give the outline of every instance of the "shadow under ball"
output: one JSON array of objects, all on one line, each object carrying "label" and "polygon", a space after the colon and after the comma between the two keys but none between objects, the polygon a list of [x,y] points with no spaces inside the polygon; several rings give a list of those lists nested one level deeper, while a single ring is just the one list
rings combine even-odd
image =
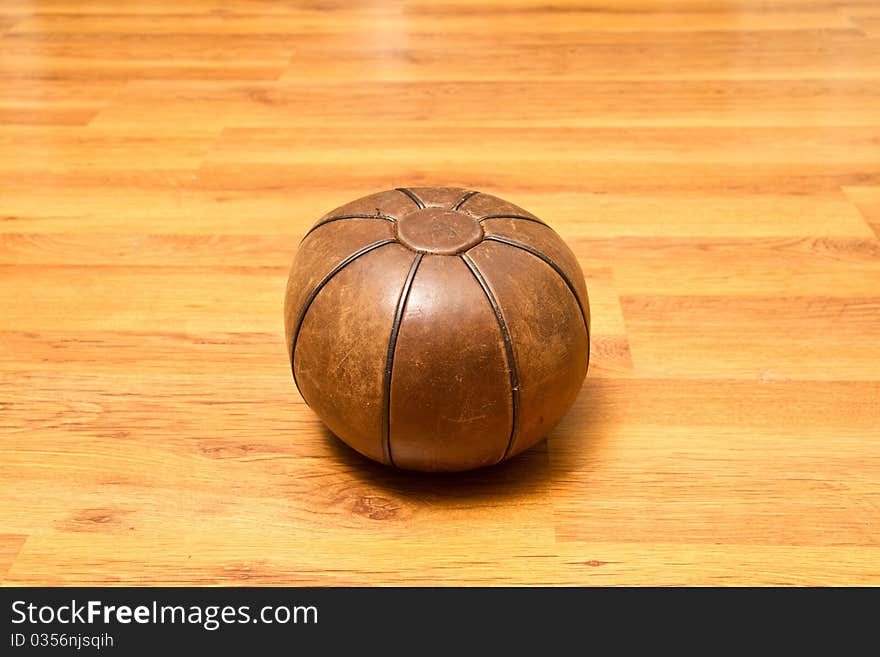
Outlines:
[{"label": "shadow under ball", "polygon": [[573,253],[550,227],[522,208],[491,195],[454,188],[412,188],[381,192],[351,202],[322,217],[304,237],[291,269],[285,300],[285,328],[294,379],[303,398],[335,435],[368,458],[401,468],[426,471],[460,471],[498,463],[534,445],[554,427],[574,402],[586,374],[589,358],[589,303],[583,274]]}]

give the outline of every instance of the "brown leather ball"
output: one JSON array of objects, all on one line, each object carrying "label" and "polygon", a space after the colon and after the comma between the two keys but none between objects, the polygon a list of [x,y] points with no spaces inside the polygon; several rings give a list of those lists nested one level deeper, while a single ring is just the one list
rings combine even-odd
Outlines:
[{"label": "brown leather ball", "polygon": [[294,380],[305,401],[337,436],[366,457],[402,468],[426,471],[459,471],[497,463],[525,450],[549,433],[573,403],[583,383],[589,360],[589,303],[583,274],[573,253],[550,227],[523,209],[492,195],[455,188],[412,188],[380,192],[346,204],[322,217],[304,237],[291,269],[285,297],[285,327]]}]

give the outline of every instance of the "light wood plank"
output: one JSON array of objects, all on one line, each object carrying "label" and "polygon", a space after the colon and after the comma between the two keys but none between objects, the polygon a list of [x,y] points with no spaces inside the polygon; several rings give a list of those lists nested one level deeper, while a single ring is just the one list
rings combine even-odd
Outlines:
[{"label": "light wood plank", "polygon": [[635,366],[643,374],[668,377],[729,377],[756,380],[766,379],[873,380],[877,378],[877,362],[880,357],[880,323],[878,319],[880,297],[768,296],[745,295],[653,296],[622,296],[621,300]]},{"label": "light wood plank", "polygon": [[[880,7],[875,10],[869,10],[874,13],[857,14],[850,19],[853,24],[858,28],[867,36],[875,39],[880,37]],[[848,13],[845,9],[843,13]]]},{"label": "light wood plank", "polygon": [[76,82],[55,80],[50,84],[33,80],[26,76],[16,79],[3,80],[0,89],[0,127],[12,125],[33,126],[82,126],[89,122],[119,88],[119,82],[91,79]]},{"label": "light wood plank", "polygon": [[13,33],[48,35],[61,34],[162,34],[179,32],[182,20],[186,22],[186,33],[196,35],[275,35],[351,34],[369,30],[384,36],[411,33],[430,37],[436,33],[477,35],[536,34],[558,34],[592,32],[732,32],[852,29],[853,23],[835,7],[789,10],[724,11],[709,7],[692,11],[624,12],[592,8],[567,10],[565,21],[550,7],[524,11],[505,11],[506,5],[480,9],[470,4],[462,4],[453,12],[438,12],[430,6],[408,8],[405,12],[390,6],[373,6],[367,11],[338,6],[332,8],[333,20],[327,20],[327,8],[289,7],[283,13],[268,11],[265,5],[258,14],[226,9],[223,13],[186,7],[179,12],[155,13],[145,7],[139,13],[129,13],[126,9],[108,5],[106,12],[87,12],[78,4],[52,13],[42,10],[38,15],[26,17],[14,24]]},{"label": "light wood plank", "polygon": [[[379,3],[278,3],[267,0],[9,1],[0,4],[0,521],[0,583],[7,585],[142,584],[880,585],[880,345],[880,39],[877,0],[620,0],[600,6],[583,0],[391,0]],[[288,267],[306,230],[325,212],[381,188],[453,184],[505,197],[548,221],[572,247],[588,282],[592,320],[590,373],[570,413],[537,447],[498,467],[446,478],[401,473],[367,461],[334,439],[295,391],[282,329],[282,300]]]},{"label": "light wood plank", "polygon": [[[117,102],[100,113],[93,124],[104,126],[145,126],[197,124],[201,127],[235,124],[258,127],[340,124],[397,125],[401,134],[426,136],[425,116],[433,117],[432,124],[441,126],[475,122],[485,125],[523,128],[535,126],[602,126],[609,127],[688,126],[731,127],[764,126],[878,126],[880,109],[874,80],[793,80],[577,81],[558,76],[553,80],[515,81],[349,82],[341,85],[322,82],[243,83],[215,81],[132,81],[116,97]],[[523,102],[523,98],[537,98],[535,105]],[[779,93],[782,82],[786,93]]]},{"label": "light wood plank", "polygon": [[6,574],[20,551],[27,537],[26,536],[11,534],[0,534],[0,586],[5,581]]},{"label": "light wood plank", "polygon": [[[174,171],[151,171],[120,175],[104,170],[86,174],[50,174],[40,171],[12,175],[0,180],[0,193],[5,197],[0,232],[49,234],[105,235],[133,229],[135,233],[198,235],[226,234],[245,237],[254,233],[285,235],[296,242],[320,216],[347,201],[378,189],[387,189],[403,182],[402,176],[377,176],[372,186],[369,182],[347,181],[348,187],[330,183],[317,189],[303,185],[286,169],[263,170],[264,177],[251,180],[216,170],[193,173]],[[860,212],[839,189],[825,192],[814,188],[811,194],[767,192],[754,195],[746,186],[737,190],[725,189],[726,179],[718,177],[716,191],[682,189],[676,192],[660,187],[660,176],[652,189],[629,189],[625,178],[608,178],[603,190],[598,182],[587,191],[554,189],[559,181],[549,180],[541,189],[525,173],[503,188],[480,171],[481,181],[449,170],[447,180],[501,195],[541,216],[565,237],[666,236],[732,237],[742,233],[759,237],[789,237],[802,235],[870,238],[873,233]],[[692,179],[683,178],[680,184],[693,186]],[[118,204],[125,202],[125,214],[118,212]],[[487,185],[467,185],[483,181]]]},{"label": "light wood plank", "polygon": [[[45,327],[60,330],[119,330],[226,331],[265,332],[279,330],[280,315],[273,312],[283,298],[286,268],[268,267],[127,267],[51,266],[0,266],[0,293],[6,301],[4,327],[13,330],[38,330]],[[41,308],[41,312],[34,313],[34,306]]]},{"label": "light wood plank", "polygon": [[[496,80],[499,76],[524,80],[537,79],[555,80],[563,75],[570,80],[685,80],[728,79],[732,80],[777,79],[796,80],[834,77],[838,79],[875,79],[880,71],[880,59],[873,44],[860,30],[777,31],[771,39],[763,32],[688,31],[683,33],[643,32],[636,30],[612,33],[588,32],[544,34],[495,32],[487,24],[484,31],[465,33],[451,31],[413,35],[380,26],[378,36],[371,28],[360,34],[304,35],[304,41],[315,40],[315,45],[295,53],[283,76],[284,80],[313,80],[317,72],[323,79],[343,81],[364,80]],[[832,58],[825,48],[842,55]],[[576,25],[577,16],[567,19]]]},{"label": "light wood plank", "polygon": [[876,565],[880,552],[876,548],[825,546],[776,546],[638,543],[598,543],[588,542],[563,544],[560,558],[563,577],[560,583],[570,585],[585,582],[595,586],[612,585],[622,580],[642,585],[683,586],[818,586],[831,586],[848,581],[862,581],[867,585],[876,585],[880,580]]},{"label": "light wood plank", "polygon": [[823,545],[878,546],[880,538],[875,529],[880,518],[880,459],[875,458],[880,441],[877,419],[880,406],[878,382],[790,381],[768,376],[752,381],[708,380],[610,380],[590,382],[572,414],[549,440],[558,540],[741,545]]},{"label": "light wood plank", "polygon": [[32,168],[55,171],[122,168],[132,170],[148,170],[163,166],[176,169],[194,168],[200,166],[216,137],[216,131],[170,131],[163,134],[154,130],[146,131],[128,130],[84,130],[79,126],[27,126],[0,127],[0,170],[20,170],[23,160]]},{"label": "light wood plank", "polygon": [[573,242],[579,251],[590,254],[591,261],[612,264],[617,288],[624,295],[650,294],[658,289],[669,295],[712,295],[716,294],[765,296],[771,294],[796,297],[808,288],[811,295],[830,297],[867,297],[880,290],[880,243],[871,238],[726,238],[718,239],[696,238],[621,238],[608,239],[579,238]]},{"label": "light wood plank", "polygon": [[845,188],[846,194],[861,212],[868,225],[872,228],[875,234],[880,238],[880,186],[873,186],[869,187],[849,187]]}]

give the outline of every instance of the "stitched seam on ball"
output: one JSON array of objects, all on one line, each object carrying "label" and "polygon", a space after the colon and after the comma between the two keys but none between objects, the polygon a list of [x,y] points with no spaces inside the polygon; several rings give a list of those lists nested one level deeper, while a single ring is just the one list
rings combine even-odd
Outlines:
[{"label": "stitched seam on ball", "polygon": [[546,223],[534,217],[530,217],[525,215],[513,214],[492,214],[481,217],[477,220],[479,224],[486,220],[503,218],[523,220],[549,227]]},{"label": "stitched seam on ball", "polygon": [[301,241],[301,243],[315,230],[327,224],[342,220],[351,219],[379,219],[391,222],[392,223],[396,223],[396,218],[388,215],[378,214],[345,214],[328,218],[316,224],[306,233]]},{"label": "stitched seam on ball", "polygon": [[362,256],[374,250],[391,243],[397,243],[397,239],[386,239],[366,246],[347,257],[334,267],[316,286],[307,298],[300,313],[291,341],[290,362],[294,382],[301,396],[305,399],[297,380],[295,368],[295,356],[297,343],[301,329],[308,311],[319,293],[331,280],[335,276],[350,264]]},{"label": "stitched seam on ball", "polygon": [[453,211],[460,211],[461,207],[471,198],[476,195],[480,193],[479,191],[467,191],[461,198],[451,209]]},{"label": "stitched seam on ball", "polygon": [[389,465],[395,466],[391,453],[390,430],[391,391],[394,357],[401,324],[415,276],[424,254],[418,253],[415,257],[406,278],[398,301],[389,342],[384,374],[383,397],[383,419],[382,432],[383,450]]},{"label": "stitched seam on ball", "polygon": [[409,198],[421,209],[425,209],[426,205],[415,193],[410,190],[406,188],[395,188],[395,190],[401,192]]},{"label": "stitched seam on ball", "polygon": [[585,328],[587,340],[587,362],[586,367],[589,368],[590,354],[590,330],[582,302],[572,282],[568,276],[560,266],[548,256],[537,250],[524,244],[496,235],[489,235],[484,237],[484,240],[493,241],[520,249],[539,259],[552,268],[564,282],[573,296],[579,308]]},{"label": "stitched seam on ball", "polygon": [[519,400],[519,386],[518,373],[512,341],[503,314],[482,273],[472,259],[465,254],[460,254],[461,258],[476,279],[483,291],[494,313],[502,336],[509,373],[511,390],[512,415],[511,428],[507,446],[499,462],[503,461],[508,457],[513,446],[518,426]]}]

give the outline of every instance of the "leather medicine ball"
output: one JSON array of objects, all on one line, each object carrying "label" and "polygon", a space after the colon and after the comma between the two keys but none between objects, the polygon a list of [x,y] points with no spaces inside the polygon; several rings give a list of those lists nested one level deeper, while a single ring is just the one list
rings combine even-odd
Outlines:
[{"label": "leather medicine ball", "polygon": [[389,190],[358,199],[323,216],[305,235],[292,266],[285,297],[285,329],[294,380],[306,403],[340,439],[369,458],[401,468],[428,471],[459,471],[498,463],[530,447],[548,434],[574,402],[586,374],[589,358],[589,302],[583,274],[573,252],[549,226],[527,211],[492,195],[462,189],[437,187]]}]

